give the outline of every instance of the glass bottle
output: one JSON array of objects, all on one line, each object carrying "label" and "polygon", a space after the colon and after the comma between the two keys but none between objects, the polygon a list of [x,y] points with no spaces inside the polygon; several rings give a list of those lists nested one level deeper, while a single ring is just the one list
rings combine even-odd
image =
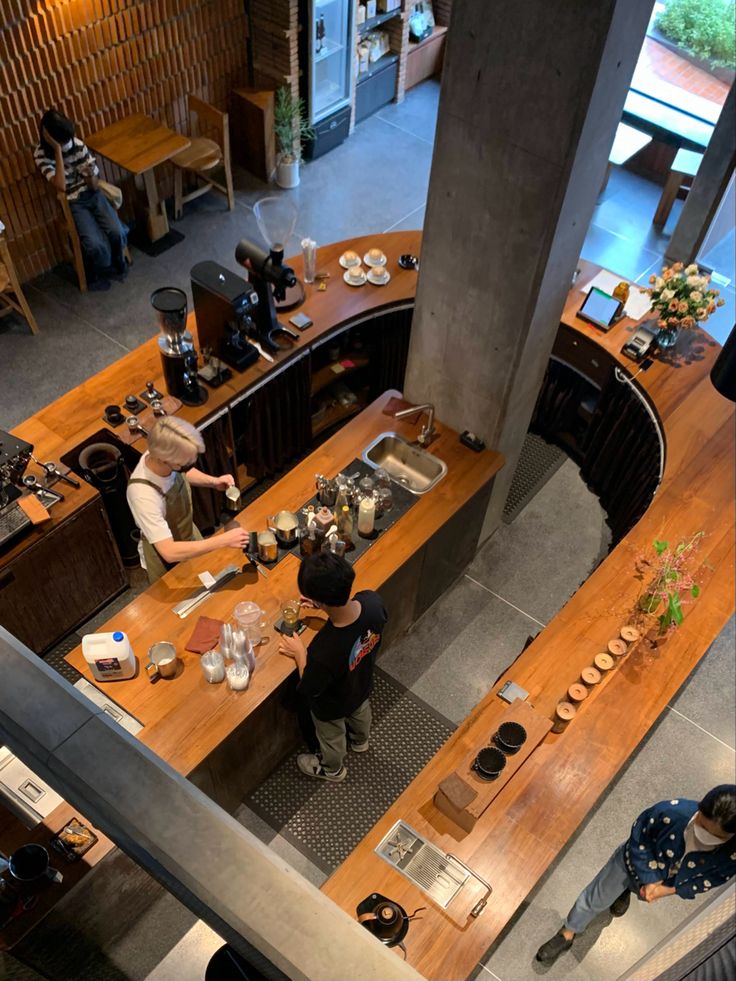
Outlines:
[{"label": "glass bottle", "polygon": [[337,530],[339,538],[344,542],[348,550],[354,547],[353,542],[353,519],[347,504],[342,507],[337,519]]}]

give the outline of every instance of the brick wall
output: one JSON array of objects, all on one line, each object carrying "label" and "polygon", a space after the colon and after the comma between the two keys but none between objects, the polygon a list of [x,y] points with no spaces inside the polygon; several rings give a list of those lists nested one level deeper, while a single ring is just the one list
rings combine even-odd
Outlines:
[{"label": "brick wall", "polygon": [[[241,0],[0,0],[0,217],[8,227],[10,246],[20,276],[23,281],[50,268],[63,257],[58,206],[51,188],[34,167],[32,152],[38,138],[38,120],[46,108],[55,107],[75,120],[81,137],[134,112],[143,112],[182,132],[187,132],[186,97],[191,92],[225,110],[230,89],[246,83],[246,24]],[[107,179],[120,183],[124,175],[102,161]],[[163,173],[165,193],[168,189],[167,173]]]}]

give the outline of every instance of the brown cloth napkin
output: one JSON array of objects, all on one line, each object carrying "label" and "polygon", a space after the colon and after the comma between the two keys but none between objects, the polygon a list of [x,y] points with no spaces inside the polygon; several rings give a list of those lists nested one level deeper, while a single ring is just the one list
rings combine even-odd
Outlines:
[{"label": "brown cloth napkin", "polygon": [[217,644],[219,640],[220,630],[223,624],[222,620],[200,616],[193,632],[185,648],[187,650],[195,653],[202,654],[214,648]]},{"label": "brown cloth napkin", "polygon": [[[411,408],[412,404],[403,399],[392,397],[382,411],[384,415],[392,416],[397,412],[407,408]],[[405,418],[405,421],[411,424],[416,424],[421,416],[421,409],[415,413]]]},{"label": "brown cloth napkin", "polygon": [[440,782],[439,788],[445,795],[454,807],[461,811],[477,797],[477,792],[462,779],[457,773],[454,773]]}]

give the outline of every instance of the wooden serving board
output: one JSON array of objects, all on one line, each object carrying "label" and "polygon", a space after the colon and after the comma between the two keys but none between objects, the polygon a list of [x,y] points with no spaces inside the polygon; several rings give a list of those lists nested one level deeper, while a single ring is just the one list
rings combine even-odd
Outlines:
[{"label": "wooden serving board", "polygon": [[[517,698],[508,708],[498,723],[512,721],[520,724],[526,729],[527,739],[517,754],[508,755],[506,765],[497,779],[490,781],[482,780],[472,766],[481,745],[471,751],[454,773],[441,782],[434,797],[434,802],[438,809],[466,831],[470,832],[490,804],[552,728],[552,721],[540,713],[529,703]],[[466,799],[468,803],[458,806],[457,799]],[[491,740],[494,733],[488,733],[488,744],[492,745]]]}]

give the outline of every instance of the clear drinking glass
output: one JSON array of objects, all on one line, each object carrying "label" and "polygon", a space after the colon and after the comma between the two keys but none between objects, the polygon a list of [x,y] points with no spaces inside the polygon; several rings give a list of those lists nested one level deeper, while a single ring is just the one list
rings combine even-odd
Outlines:
[{"label": "clear drinking glass", "polygon": [[317,252],[316,241],[305,237],[301,242],[303,257],[303,277],[305,283],[310,284],[314,282],[316,271],[316,256]]},{"label": "clear drinking glass", "polygon": [[202,655],[200,662],[204,676],[207,682],[211,684],[221,683],[225,677],[224,660],[222,654],[218,651],[212,650]]}]

